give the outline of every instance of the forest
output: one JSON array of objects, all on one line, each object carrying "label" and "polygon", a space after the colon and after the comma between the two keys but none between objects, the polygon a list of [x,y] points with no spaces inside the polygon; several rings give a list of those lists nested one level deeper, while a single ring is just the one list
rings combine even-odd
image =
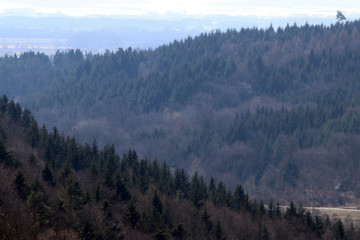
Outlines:
[{"label": "forest", "polygon": [[[167,164],[170,169],[184,169],[189,176],[199,173],[207,183],[212,176],[227,185],[233,191],[240,182],[249,195],[267,202],[272,199],[286,205],[295,200],[299,204],[321,206],[353,205],[360,199],[359,170],[360,115],[359,111],[360,81],[360,20],[348,22],[339,22],[330,26],[306,24],[302,26],[292,25],[275,29],[271,25],[265,29],[249,28],[215,31],[173,42],[154,49],[120,49],[99,54],[84,53],[77,49],[57,53],[50,57],[40,53],[30,52],[0,58],[0,92],[6,95],[12,105],[9,110],[19,115],[18,103],[32,111],[38,122],[52,129],[56,127],[56,134],[73,137],[82,144],[96,140],[100,148],[114,144],[114,148],[121,153],[135,148],[140,159],[156,159]],[[53,158],[51,146],[46,146],[46,159],[53,161],[54,166],[59,167],[63,158]],[[77,170],[90,166],[80,161],[72,166]]]},{"label": "forest", "polygon": [[275,239],[279,240],[286,239],[360,239],[360,228],[351,222],[314,215],[304,208],[292,202],[286,208],[271,200],[265,205],[263,201],[250,198],[240,183],[233,189],[212,177],[208,181],[201,175],[196,172],[191,176],[183,169],[178,168],[173,170],[164,162],[138,157],[136,150],[129,150],[121,156],[116,151],[114,145],[106,145],[101,149],[95,140],[91,143],[80,144],[72,137],[60,134],[55,126],[50,132],[44,125],[40,127],[30,111],[4,95],[0,100],[0,200],[0,238],[5,240],[10,239],[151,239],[159,240],[164,239]]}]

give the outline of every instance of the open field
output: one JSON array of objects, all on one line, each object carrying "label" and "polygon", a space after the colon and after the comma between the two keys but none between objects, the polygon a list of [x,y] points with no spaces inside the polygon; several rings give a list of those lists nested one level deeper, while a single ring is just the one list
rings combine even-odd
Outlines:
[{"label": "open field", "polygon": [[321,207],[313,207],[315,208],[309,207],[303,207],[306,209],[310,211],[313,215],[324,216],[329,215],[330,219],[340,219],[346,224],[350,224],[351,220],[352,220],[355,225],[360,226],[360,210],[356,209],[355,207],[353,208],[341,208]]}]

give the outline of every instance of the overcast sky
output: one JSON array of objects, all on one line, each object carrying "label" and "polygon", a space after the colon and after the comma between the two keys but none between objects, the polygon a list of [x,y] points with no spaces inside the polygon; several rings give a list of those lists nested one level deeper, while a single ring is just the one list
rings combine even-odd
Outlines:
[{"label": "overcast sky", "polygon": [[317,17],[327,17],[336,15],[336,10],[340,10],[346,15],[350,15],[359,18],[360,14],[360,0],[336,0],[297,0],[293,1],[289,0],[227,0],[223,1],[217,0],[178,0],[174,1],[164,0],[79,0],[20,0],[0,1],[0,14],[5,15],[15,14],[19,11],[23,12],[28,10],[34,14],[46,14],[59,13],[74,16],[101,15],[151,15],[158,14],[164,16],[170,16],[174,13],[188,15],[195,15],[199,16],[204,15],[223,14],[235,16],[285,17],[290,17],[302,15]]}]

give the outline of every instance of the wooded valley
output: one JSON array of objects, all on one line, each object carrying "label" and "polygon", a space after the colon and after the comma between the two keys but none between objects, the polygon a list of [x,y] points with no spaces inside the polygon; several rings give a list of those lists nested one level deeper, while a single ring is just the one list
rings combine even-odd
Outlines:
[{"label": "wooded valley", "polygon": [[297,206],[292,201],[286,209],[271,200],[265,206],[263,201],[258,201],[249,197],[239,183],[233,191],[222,182],[212,178],[208,181],[196,172],[190,177],[183,168],[172,171],[166,163],[139,158],[135,150],[130,150],[120,157],[115,150],[114,145],[106,145],[100,149],[95,140],[90,144],[78,144],[74,138],[59,133],[56,127],[48,131],[46,127],[39,127],[30,111],[4,96],[0,100],[0,238],[5,240],[10,239],[178,239],[304,239],[358,239],[360,235],[359,227],[354,225],[351,221],[330,220],[329,216],[322,218],[312,214],[301,206]]}]

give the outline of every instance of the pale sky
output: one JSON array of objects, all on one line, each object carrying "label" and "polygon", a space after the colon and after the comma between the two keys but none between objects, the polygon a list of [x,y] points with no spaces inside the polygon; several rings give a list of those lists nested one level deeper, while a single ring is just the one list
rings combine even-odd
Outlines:
[{"label": "pale sky", "polygon": [[18,0],[4,1],[0,0],[0,15],[16,14],[19,10],[23,12],[28,10],[34,14],[48,14],[59,13],[72,16],[103,15],[147,15],[158,14],[163,16],[174,14],[195,15],[199,16],[204,15],[224,14],[235,16],[283,17],[292,17],[302,15],[317,17],[325,17],[334,16],[337,10],[341,10],[345,15],[360,16],[360,0],[344,0],[340,1],[330,0],[304,0],[300,1],[282,0],[275,1],[265,0],[227,0],[223,1],[217,0],[178,0],[174,1],[164,0],[130,0],[126,1],[120,0],[63,0],[59,1],[47,0]]}]

